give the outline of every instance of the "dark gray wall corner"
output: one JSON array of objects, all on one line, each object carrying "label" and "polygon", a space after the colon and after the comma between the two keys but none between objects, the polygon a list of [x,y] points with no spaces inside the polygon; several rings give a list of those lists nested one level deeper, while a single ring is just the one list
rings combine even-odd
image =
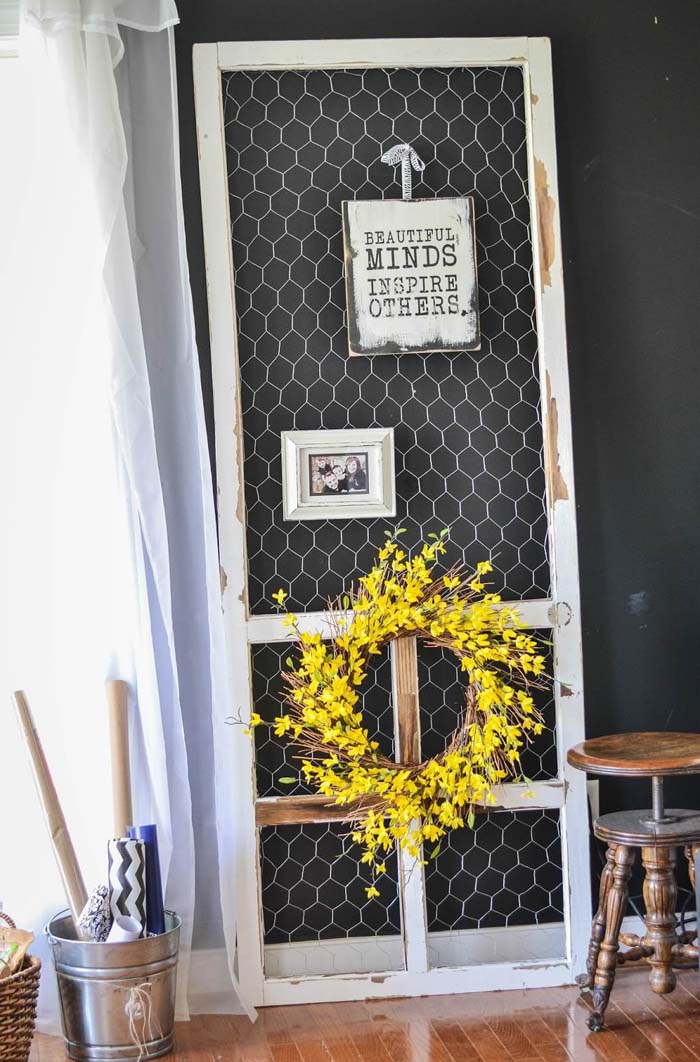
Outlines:
[{"label": "dark gray wall corner", "polygon": [[[178,67],[183,187],[190,266],[209,434],[213,441],[211,379],[192,83],[192,44],[205,41],[403,36],[548,36],[552,38],[571,385],[583,617],[587,728],[590,735],[622,729],[699,729],[700,627],[695,601],[700,581],[699,301],[700,137],[698,128],[700,9],[695,0],[677,0],[673,5],[641,0],[593,0],[579,4],[540,0],[473,0],[468,4],[435,0],[428,6],[415,0],[358,0],[350,6],[339,0],[267,0],[255,5],[179,0],[181,23],[176,33]],[[646,799],[644,787],[610,781],[603,784],[603,807],[630,806]],[[700,800],[700,782],[687,780],[669,788],[671,800],[687,803]]]}]

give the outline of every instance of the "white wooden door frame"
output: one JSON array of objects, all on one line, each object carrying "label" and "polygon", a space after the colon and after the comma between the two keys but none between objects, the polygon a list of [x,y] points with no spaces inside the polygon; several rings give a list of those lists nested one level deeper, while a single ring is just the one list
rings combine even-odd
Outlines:
[{"label": "white wooden door frame", "polygon": [[[567,766],[564,752],[584,736],[579,586],[562,265],[559,220],[550,44],[547,38],[430,39],[213,43],[194,46],[194,78],[213,377],[222,594],[227,635],[229,676],[237,707],[245,718],[251,709],[250,644],[290,639],[278,616],[248,616],[242,426],[239,387],[234,281],[221,74],[233,70],[301,70],[357,68],[516,66],[523,70],[546,481],[552,594],[549,600],[518,603],[527,624],[552,631],[559,777],[535,785],[535,798],[523,803],[521,786],[504,786],[498,798],[502,808],[560,808],[566,954],[550,962],[487,963],[459,968],[429,968],[423,875],[413,875],[405,895],[403,927],[406,969],[381,973],[284,978],[265,977],[259,877],[258,828],[261,821],[273,821],[280,798],[255,801],[253,749],[250,741],[238,732],[236,763],[231,763],[239,793],[235,813],[241,822],[237,909],[239,975],[255,1005],[557,985],[570,982],[584,969],[590,917],[590,883],[587,853],[588,824],[585,776]],[[301,627],[327,632],[324,612],[303,614]]]}]

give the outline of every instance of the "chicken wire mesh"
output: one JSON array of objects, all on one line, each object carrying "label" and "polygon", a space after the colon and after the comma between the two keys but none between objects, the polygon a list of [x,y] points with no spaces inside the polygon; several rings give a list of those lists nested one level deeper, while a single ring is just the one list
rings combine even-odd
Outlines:
[{"label": "chicken wire mesh", "polygon": [[328,823],[266,827],[261,829],[260,849],[264,938],[266,945],[285,944],[369,936],[401,935],[396,856],[392,852],[386,860],[387,871],[381,878],[382,901],[368,900],[365,889],[372,884],[372,870],[357,860],[357,852],[348,835],[349,825]]},{"label": "chicken wire mesh", "polygon": [[[458,727],[464,711],[466,686],[465,676],[455,655],[446,649],[420,645],[418,649],[421,750],[423,758],[435,756],[444,750],[446,737]],[[556,777],[558,769],[555,723],[555,704],[552,690],[532,688],[530,692],[536,705],[543,715],[545,730],[521,751],[520,774],[531,780]],[[554,665],[550,631],[533,631],[539,639],[545,661],[546,674],[552,675]]]},{"label": "chicken wire mesh", "polygon": [[[287,740],[280,740],[268,726],[259,726],[255,731],[257,795],[263,797],[307,793],[316,791],[306,783],[300,771],[300,762],[293,746]],[[366,669],[367,677],[360,691],[360,705],[370,737],[379,741],[382,753],[394,758],[393,715],[391,696],[391,666],[388,652],[385,648],[381,654],[370,661]],[[283,711],[282,693],[283,689],[282,672],[288,669],[285,661],[295,655],[295,651],[285,644],[252,645],[253,706],[267,724]],[[294,782],[282,781],[293,778]]]},{"label": "chicken wire mesh", "polygon": [[[449,525],[455,553],[471,565],[491,553],[507,598],[546,597],[549,590],[546,518],[522,72],[516,68],[233,72],[222,75],[236,287],[244,439],[250,608],[253,613],[269,612],[272,592],[283,582],[295,608],[318,609],[367,568],[388,526],[386,521],[283,522],[279,432],[289,430],[395,427],[398,518],[410,545],[437,528]],[[395,171],[379,161],[382,151],[397,141],[410,141],[427,164],[413,191],[416,197],[474,195],[482,343],[478,353],[348,358],[340,207],[343,199],[400,197]]]},{"label": "chicken wire mesh", "polygon": [[563,921],[563,905],[560,828],[558,810],[534,810],[511,812],[487,812],[479,815],[473,830],[464,829],[451,832],[443,841],[439,852],[426,868],[426,890],[428,931],[436,932],[543,924]]},{"label": "chicken wire mesh", "polygon": [[[401,524],[408,546],[443,526],[451,527],[451,557],[472,565],[490,554],[497,586],[507,600],[547,597],[550,587],[522,71],[516,68],[455,69],[240,72],[223,74],[224,118],[228,160],[244,442],[249,604],[252,614],[269,613],[272,593],[283,584],[295,609],[317,610],[367,569],[388,528]],[[428,165],[414,184],[415,197],[474,195],[482,346],[476,353],[348,358],[340,207],[343,199],[399,197],[395,172],[378,161],[383,150],[399,141],[411,142]],[[561,861],[557,812],[514,812],[481,816],[476,830],[453,834],[427,873],[430,929],[433,933],[561,920]],[[301,825],[264,828],[259,832],[265,952],[287,945],[399,934],[400,928],[395,862],[384,882],[381,901],[365,901],[366,871],[346,838],[347,825]],[[287,522],[282,520],[281,430],[395,427],[397,523],[378,520]],[[449,656],[420,648],[422,750],[431,756],[455,726],[464,691]],[[305,791],[303,783],[279,783],[299,772],[288,748],[260,729],[256,734],[258,795],[273,796]],[[264,718],[279,711],[279,676],[288,646],[253,646],[254,700]],[[391,740],[390,674],[384,659],[365,705],[370,723],[386,743]],[[532,778],[556,775],[555,740],[544,736],[523,767]],[[541,703],[549,722],[554,705]]]}]

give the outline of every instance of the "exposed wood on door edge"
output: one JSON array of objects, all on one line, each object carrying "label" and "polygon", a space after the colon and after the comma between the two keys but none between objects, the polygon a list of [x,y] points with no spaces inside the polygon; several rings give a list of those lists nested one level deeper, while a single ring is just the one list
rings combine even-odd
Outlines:
[{"label": "exposed wood on door edge", "polygon": [[554,225],[556,206],[556,202],[549,194],[549,185],[546,167],[542,161],[536,158],[534,162],[535,170],[535,187],[539,244],[540,276],[541,290],[551,285],[551,267],[555,259],[556,243]]},{"label": "exposed wood on door edge", "polygon": [[549,371],[546,375],[546,395],[547,411],[545,444],[546,472],[549,488],[550,503],[553,508],[557,501],[564,501],[569,499],[569,491],[560,466],[560,457],[558,439],[559,424],[556,398],[551,394],[551,383]]}]

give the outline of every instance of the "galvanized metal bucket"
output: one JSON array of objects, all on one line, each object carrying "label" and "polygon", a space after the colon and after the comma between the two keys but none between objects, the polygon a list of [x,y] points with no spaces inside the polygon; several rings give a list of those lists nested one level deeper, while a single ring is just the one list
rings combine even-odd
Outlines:
[{"label": "galvanized metal bucket", "polygon": [[177,966],[181,920],[174,912],[166,912],[166,933],[126,943],[98,943],[77,941],[71,915],[65,910],[53,918],[46,929],[53,956],[61,1005],[65,1045],[69,1058],[83,1062],[98,1062],[103,1059],[136,1062],[162,1056],[172,1050]]}]

